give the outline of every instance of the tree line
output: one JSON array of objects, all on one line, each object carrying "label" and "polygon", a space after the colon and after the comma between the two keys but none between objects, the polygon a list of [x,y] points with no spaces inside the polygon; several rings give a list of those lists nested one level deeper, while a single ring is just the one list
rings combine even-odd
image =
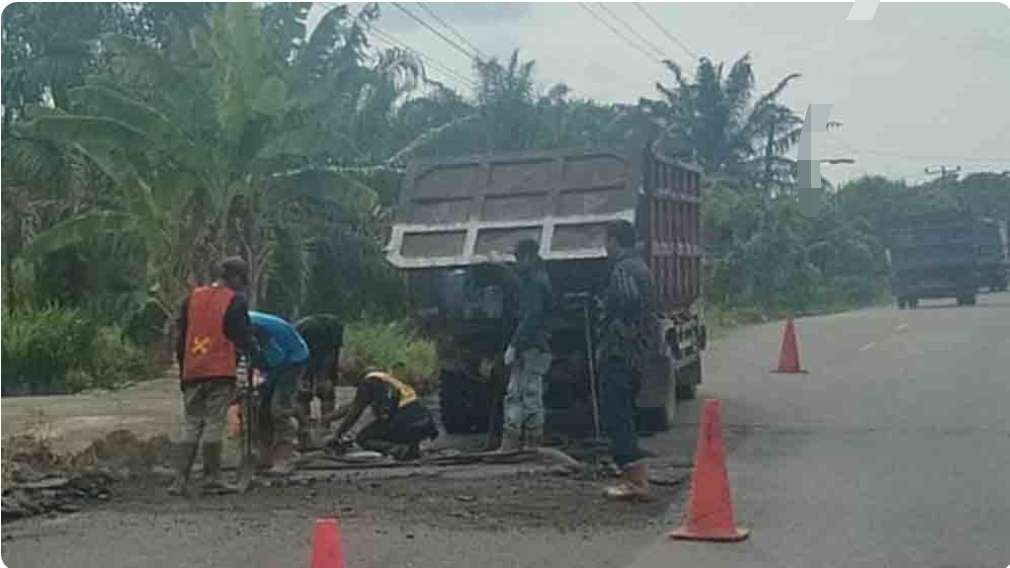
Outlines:
[{"label": "tree line", "polygon": [[[56,326],[99,327],[114,351],[158,346],[187,287],[208,279],[214,261],[226,254],[240,254],[251,262],[253,305],[290,317],[323,310],[349,319],[397,320],[407,315],[400,280],[381,254],[404,166],[412,158],[560,147],[619,147],[644,141],[661,153],[698,163],[705,171],[706,302],[726,309],[805,310],[873,302],[884,290],[883,235],[888,216],[908,205],[964,200],[988,214],[1007,213],[1007,184],[999,175],[912,188],[884,178],[867,178],[834,190],[820,219],[799,215],[793,193],[797,165],[786,154],[797,142],[802,118],[778,98],[800,75],[786,75],[767,93],[756,93],[752,60],[745,55],[728,66],[701,58],[689,75],[671,61],[652,92],[633,102],[609,104],[578,97],[563,82],[546,88],[536,82],[535,63],[520,56],[473,61],[474,93],[460,92],[431,78],[418,54],[402,48],[376,48],[371,41],[380,6],[330,6],[312,29],[306,24],[311,4],[270,4],[26,3],[9,6],[3,17],[3,249],[4,369],[30,351],[49,340],[34,322],[49,317]],[[90,375],[130,373],[93,364]],[[70,360],[49,375],[64,375],[76,365]]]}]

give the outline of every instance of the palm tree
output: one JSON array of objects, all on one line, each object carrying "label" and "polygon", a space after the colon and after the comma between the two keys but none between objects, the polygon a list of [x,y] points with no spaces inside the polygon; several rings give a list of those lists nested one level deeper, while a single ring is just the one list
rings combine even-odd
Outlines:
[{"label": "palm tree", "polygon": [[722,63],[716,65],[705,57],[700,60],[693,80],[688,79],[677,64],[670,61],[664,62],[674,76],[675,84],[669,87],[657,81],[656,88],[663,97],[657,100],[642,99],[639,106],[657,127],[658,135],[653,144],[665,152],[697,160],[710,176],[744,180],[769,192],[776,186],[780,187],[793,177],[794,162],[782,155],[798,141],[803,120],[797,113],[778,102],[778,97],[792,81],[800,77],[799,73],[791,73],[779,81],[772,90],[754,99],[754,75],[749,55],[744,55],[726,72]]}]

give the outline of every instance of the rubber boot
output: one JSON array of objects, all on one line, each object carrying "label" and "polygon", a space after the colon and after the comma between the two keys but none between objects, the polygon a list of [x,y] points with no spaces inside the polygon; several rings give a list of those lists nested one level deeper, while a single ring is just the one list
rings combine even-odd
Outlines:
[{"label": "rubber boot", "polygon": [[192,467],[196,457],[197,444],[192,442],[179,442],[175,448],[175,453],[173,457],[173,468],[175,471],[175,477],[171,485],[168,489],[169,495],[178,496],[184,496],[187,491],[188,483]]},{"label": "rubber boot", "polygon": [[219,442],[205,443],[202,446],[203,468],[204,466],[203,494],[220,494],[237,492],[237,488],[223,481],[221,475],[222,444]]},{"label": "rubber boot", "polygon": [[419,444],[416,443],[412,444],[396,444],[390,451],[390,455],[397,461],[410,461],[419,459],[421,456],[419,446]]},{"label": "rubber boot", "polygon": [[523,447],[518,433],[510,431],[504,431],[502,437],[502,442],[498,449],[498,453],[510,453],[518,451]]},{"label": "rubber boot", "polygon": [[358,439],[357,442],[358,446],[364,450],[376,452],[395,457],[394,455],[399,449],[400,445],[385,440],[375,439]]},{"label": "rubber boot", "polygon": [[[325,417],[333,414],[336,408],[336,400],[333,398],[326,399],[320,398],[320,416]],[[320,424],[324,431],[328,431],[329,427],[333,420],[321,420]]]},{"label": "rubber boot", "polygon": [[272,452],[273,464],[268,472],[273,475],[289,475],[294,469],[292,462],[295,452],[294,446],[289,442],[280,442],[275,445]]},{"label": "rubber boot", "polygon": [[644,462],[639,461],[626,465],[622,471],[620,481],[615,485],[604,489],[604,495],[608,498],[616,500],[649,502],[653,499],[650,489],[648,467]]},{"label": "rubber boot", "polygon": [[522,445],[522,449],[527,450],[532,450],[534,451],[543,446],[543,431],[532,430],[526,432],[525,438]]}]

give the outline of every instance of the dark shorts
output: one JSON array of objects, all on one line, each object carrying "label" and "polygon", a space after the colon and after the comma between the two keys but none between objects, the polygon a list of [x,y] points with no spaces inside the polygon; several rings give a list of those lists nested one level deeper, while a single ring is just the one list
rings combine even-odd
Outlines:
[{"label": "dark shorts", "polygon": [[360,446],[362,441],[373,440],[379,440],[397,444],[416,444],[428,438],[435,438],[439,433],[430,412],[418,401],[414,401],[398,409],[391,418],[384,420],[377,420],[360,432],[357,438]]}]

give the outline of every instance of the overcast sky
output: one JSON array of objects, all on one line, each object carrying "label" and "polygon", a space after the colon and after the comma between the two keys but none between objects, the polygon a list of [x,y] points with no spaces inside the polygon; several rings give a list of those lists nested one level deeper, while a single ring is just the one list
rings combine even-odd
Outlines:
[{"label": "overcast sky", "polygon": [[[804,75],[787,90],[782,100],[802,113],[810,103],[833,103],[832,119],[845,124],[837,133],[829,134],[820,155],[856,158],[854,166],[825,166],[825,175],[838,182],[871,172],[915,181],[923,178],[925,166],[960,165],[967,171],[1010,169],[1010,9],[1000,4],[881,4],[872,22],[847,22],[850,4],[755,4],[648,3],[644,8],[694,53],[730,64],[743,54],[751,53],[758,85],[763,91],[792,71]],[[544,88],[561,81],[573,89],[575,95],[607,102],[635,102],[642,96],[655,97],[655,81],[673,82],[667,70],[630,45],[577,4],[428,3],[427,7],[487,55],[505,58],[518,47],[522,57],[536,60],[536,81]],[[378,28],[463,75],[472,76],[467,57],[391,4],[382,4]],[[666,56],[693,70],[692,58],[643,15],[633,3],[606,4],[612,12],[639,31]],[[415,3],[401,5],[439,29],[439,24]],[[451,84],[463,85],[432,66],[430,74]],[[594,4],[590,5],[629,38],[636,39]]]}]

